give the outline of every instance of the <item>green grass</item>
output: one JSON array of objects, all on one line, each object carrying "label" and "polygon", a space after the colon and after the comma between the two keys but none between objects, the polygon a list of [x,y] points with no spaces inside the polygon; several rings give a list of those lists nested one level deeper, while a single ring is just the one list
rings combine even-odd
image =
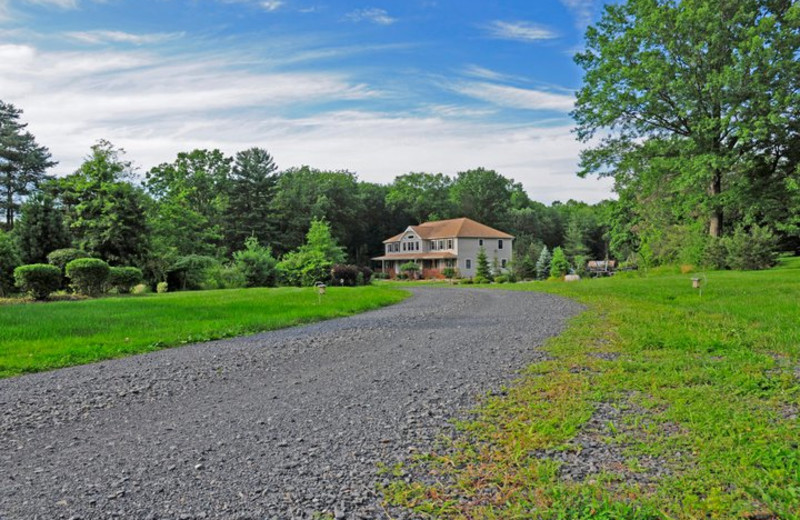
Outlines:
[{"label": "green grass", "polygon": [[170,346],[249,334],[349,315],[397,302],[405,298],[408,293],[393,288],[370,286],[354,288],[330,288],[321,300],[313,288],[247,289],[187,292],[106,298],[80,301],[0,305],[0,377],[47,370],[150,351]]},{"label": "green grass", "polygon": [[[428,472],[427,483],[396,481],[385,490],[388,501],[440,518],[645,519],[754,518],[800,519],[800,286],[800,258],[790,258],[773,271],[700,273],[705,282],[702,294],[691,288],[691,274],[663,272],[573,283],[545,282],[492,286],[499,289],[550,292],[586,303],[589,310],[571,321],[565,333],[549,341],[545,347],[553,359],[532,365],[503,397],[487,397],[477,411],[476,419],[459,425],[460,434],[444,449],[420,458],[418,471]],[[619,454],[622,464],[600,468],[584,481],[575,482],[559,477],[559,463],[548,455],[557,450],[576,450],[575,437],[590,435]],[[624,410],[621,417],[595,430],[581,430],[602,402]],[[646,474],[651,463],[668,469],[669,474],[636,484],[631,475]]]}]

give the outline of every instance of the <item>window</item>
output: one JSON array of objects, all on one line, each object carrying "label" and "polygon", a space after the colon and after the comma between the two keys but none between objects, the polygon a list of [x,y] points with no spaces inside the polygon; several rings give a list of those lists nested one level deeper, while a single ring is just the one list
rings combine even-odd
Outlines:
[{"label": "window", "polygon": [[439,243],[439,249],[444,249],[444,240],[440,240]]},{"label": "window", "polygon": [[466,269],[471,269],[471,259],[466,259]]},{"label": "window", "polygon": [[479,239],[479,246],[483,246],[484,244],[484,243],[483,239]]},{"label": "window", "polygon": [[407,249],[407,243],[404,242],[403,245],[403,251],[406,251]]},{"label": "window", "polygon": [[502,259],[501,263],[501,267],[504,268],[506,268],[507,261],[506,259]]},{"label": "window", "polygon": [[447,249],[453,249],[453,241],[451,240],[447,240]]},{"label": "window", "polygon": [[419,242],[415,242],[415,249],[418,250],[420,249],[420,244]]},{"label": "window", "polygon": [[503,249],[503,240],[498,240],[498,249]]},{"label": "window", "polygon": [[436,241],[431,241],[431,251],[435,251],[437,249],[436,246]]}]

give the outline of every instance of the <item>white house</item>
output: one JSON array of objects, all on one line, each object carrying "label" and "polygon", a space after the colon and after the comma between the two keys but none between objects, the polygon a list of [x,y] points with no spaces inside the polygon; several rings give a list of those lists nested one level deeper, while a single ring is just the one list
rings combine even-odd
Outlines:
[{"label": "white house", "polygon": [[372,260],[381,262],[382,271],[397,275],[402,264],[413,261],[421,265],[423,278],[442,277],[442,270],[447,267],[456,268],[461,277],[473,277],[476,273],[478,255],[481,247],[485,250],[490,266],[496,265],[500,270],[505,270],[510,264],[512,257],[513,236],[467,218],[454,219],[428,222],[415,226],[410,226],[403,232],[384,241],[385,254]]}]

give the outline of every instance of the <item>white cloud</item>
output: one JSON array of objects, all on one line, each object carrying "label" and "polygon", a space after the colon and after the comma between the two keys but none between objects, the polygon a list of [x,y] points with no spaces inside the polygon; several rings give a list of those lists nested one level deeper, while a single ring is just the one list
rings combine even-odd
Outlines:
[{"label": "white cloud", "polygon": [[28,3],[35,4],[53,6],[64,9],[74,9],[78,7],[78,0],[24,0]]},{"label": "white cloud", "polygon": [[557,38],[559,34],[544,26],[523,21],[509,22],[496,20],[489,24],[486,28],[490,36],[497,39],[503,39],[527,42],[532,42]]},{"label": "white cloud", "polygon": [[261,7],[270,12],[275,11],[282,7],[284,4],[284,2],[280,0],[265,0],[260,2]]},{"label": "white cloud", "polygon": [[347,14],[345,18],[354,22],[367,21],[381,25],[390,25],[396,22],[397,18],[392,18],[385,10],[376,8],[366,8],[364,9],[357,9]]},{"label": "white cloud", "polygon": [[584,28],[590,24],[593,16],[595,5],[595,0],[560,0],[562,4],[570,10],[575,16],[577,27]]},{"label": "white cloud", "polygon": [[127,43],[137,45],[160,43],[166,41],[182,37],[184,33],[161,33],[135,34],[121,31],[101,30],[95,30],[93,31],[79,31],[66,33],[67,37],[81,42],[93,44],[106,43]]},{"label": "white cloud", "polygon": [[55,173],[64,174],[75,170],[96,139],[105,138],[130,152],[128,157],[144,170],[194,148],[219,148],[229,154],[255,145],[268,148],[283,168],[305,164],[324,169],[349,169],[368,181],[388,183],[397,175],[411,171],[441,171],[449,174],[479,166],[490,167],[522,183],[533,198],[545,202],[575,198],[592,202],[610,196],[611,181],[582,180],[575,176],[580,145],[573,139],[567,119],[559,126],[520,125],[492,122],[491,111],[471,110],[455,105],[431,105],[412,112],[382,113],[365,108],[312,114],[311,105],[343,101],[355,102],[374,100],[380,93],[340,73],[310,72],[283,73],[246,69],[234,53],[222,53],[212,58],[198,55],[162,56],[142,50],[95,50],[84,52],[49,52],[27,45],[0,45],[0,89],[4,100],[24,109],[24,117],[39,142],[49,147],[60,164]]},{"label": "white cloud", "polygon": [[496,105],[513,108],[532,110],[548,110],[566,112],[572,111],[574,104],[574,96],[538,90],[525,89],[504,85],[482,82],[459,84],[454,89],[461,94],[488,102]]}]

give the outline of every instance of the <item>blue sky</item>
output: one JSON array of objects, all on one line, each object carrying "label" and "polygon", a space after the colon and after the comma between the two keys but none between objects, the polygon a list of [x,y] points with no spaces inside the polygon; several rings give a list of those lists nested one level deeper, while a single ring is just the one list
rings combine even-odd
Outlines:
[{"label": "blue sky", "polygon": [[31,130],[60,163],[57,173],[73,172],[96,139],[104,138],[127,150],[129,159],[143,171],[193,147],[219,148],[228,153],[258,145],[269,150],[282,168],[307,164],[320,169],[348,169],[364,180],[386,183],[403,172],[425,171],[449,174],[482,165],[521,182],[533,199],[547,202],[572,198],[592,202],[610,197],[610,182],[575,177],[580,144],[574,141],[569,114],[581,76],[571,57],[582,46],[584,28],[599,16],[603,0],[407,0],[401,1],[281,0],[0,0],[0,98],[23,109]]}]

